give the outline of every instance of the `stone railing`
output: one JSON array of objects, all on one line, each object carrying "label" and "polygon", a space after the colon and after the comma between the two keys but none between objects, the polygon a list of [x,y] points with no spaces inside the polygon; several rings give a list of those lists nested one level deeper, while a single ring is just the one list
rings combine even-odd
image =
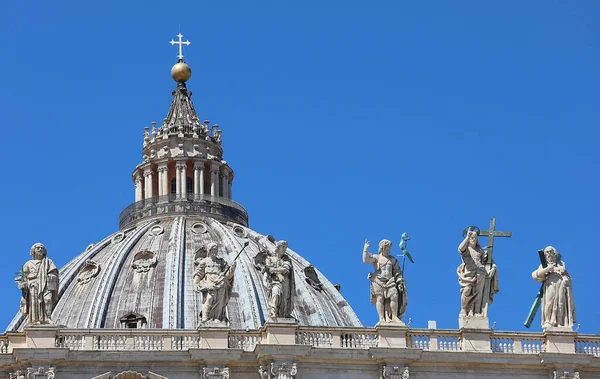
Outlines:
[{"label": "stone railing", "polygon": [[538,354],[544,352],[585,354],[600,357],[600,335],[580,335],[575,332],[541,333],[504,332],[487,329],[475,330],[415,329],[389,326],[371,328],[339,328],[299,326],[293,323],[275,324],[269,323],[259,330],[242,331],[225,328],[214,329],[204,328],[196,330],[182,329],[70,329],[47,326],[27,329],[23,332],[0,335],[0,354],[11,354],[14,349],[36,347],[94,351],[187,351],[191,349],[216,348],[221,349],[237,349],[245,351],[254,351],[257,345],[303,345],[318,348],[350,349],[391,348],[406,348],[437,352],[475,351],[502,354],[508,353],[525,354]]},{"label": "stone railing", "polygon": [[191,348],[201,348],[201,337],[196,330],[127,329],[62,329],[56,334],[55,343],[55,347],[62,348],[68,348],[72,350],[154,350],[158,351],[165,350],[187,350]]},{"label": "stone railing", "polygon": [[151,218],[166,214],[181,215],[198,215],[207,214],[221,221],[232,221],[247,226],[248,224],[248,216],[246,210],[239,204],[229,199],[222,197],[207,195],[197,195],[189,193],[182,197],[175,195],[157,196],[136,202],[126,207],[121,213],[119,217],[119,228],[122,229],[132,225],[139,220]]},{"label": "stone railing", "polygon": [[590,354],[595,356],[600,357],[600,335],[578,335],[575,339],[575,352],[579,354]]},{"label": "stone railing", "polygon": [[297,327],[295,337],[296,344],[303,345],[308,345],[316,347],[360,349],[366,349],[379,346],[379,335],[375,328],[348,328],[304,327]]},{"label": "stone railing", "polygon": [[262,341],[262,333],[258,332],[232,331],[228,335],[228,347],[231,348],[241,349],[245,351],[253,351],[257,344],[260,344]]},{"label": "stone railing", "polygon": [[544,351],[544,345],[545,339],[543,334],[537,333],[504,332],[503,332],[493,332],[490,338],[490,345],[492,352],[501,353],[513,353],[536,354]]},{"label": "stone railing", "polygon": [[6,354],[10,352],[9,347],[9,340],[7,336],[0,336],[0,354]]},{"label": "stone railing", "polygon": [[407,347],[415,348],[430,351],[461,351],[462,349],[460,331],[456,330],[428,329],[409,329],[407,333],[407,340],[406,338]]}]

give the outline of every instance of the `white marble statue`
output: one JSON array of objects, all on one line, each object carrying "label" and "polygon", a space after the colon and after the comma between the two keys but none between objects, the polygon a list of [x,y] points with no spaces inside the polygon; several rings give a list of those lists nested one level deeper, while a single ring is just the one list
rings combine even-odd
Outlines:
[{"label": "white marble statue", "polygon": [[292,318],[291,314],[293,310],[295,289],[294,276],[291,259],[286,253],[288,245],[286,241],[277,241],[275,249],[275,255],[267,256],[263,272],[265,284],[269,301],[268,306],[269,307],[268,314],[270,320],[275,320],[278,318]]},{"label": "white marble statue", "polygon": [[544,253],[547,263],[546,269],[541,264],[532,274],[533,279],[544,284],[541,308],[541,313],[542,327],[546,329],[554,327],[565,328],[571,329],[576,321],[575,306],[572,289],[572,280],[560,255],[553,246],[549,246],[544,249]]},{"label": "white marble statue", "polygon": [[397,323],[402,324],[401,318],[405,315],[407,304],[407,298],[406,283],[399,266],[398,260],[390,254],[392,243],[390,240],[384,239],[379,242],[378,254],[370,254],[368,250],[370,246],[370,241],[365,241],[363,252],[363,262],[367,264],[372,264],[375,270],[375,272],[369,274],[368,278],[371,282],[370,289],[371,302],[375,304],[379,319],[379,323]]},{"label": "white marble statue", "polygon": [[493,297],[499,290],[497,272],[497,267],[494,262],[488,263],[487,252],[481,248],[478,238],[478,233],[469,229],[464,239],[458,248],[460,254],[463,262],[457,269],[458,279],[461,289],[461,317],[480,316],[487,317],[487,306],[493,302]]},{"label": "white marble statue", "polygon": [[52,324],[51,315],[58,299],[58,290],[59,274],[58,270],[52,261],[47,256],[47,251],[45,247],[42,243],[36,243],[31,247],[30,254],[33,259],[24,264],[22,270],[21,275],[15,279],[20,290],[22,290],[22,296],[20,304],[20,312],[28,317],[28,324]]},{"label": "white marble statue", "polygon": [[193,282],[195,290],[202,293],[202,312],[201,319],[203,324],[209,321],[227,323],[226,312],[226,308],[231,295],[234,282],[234,276],[236,265],[235,261],[231,267],[224,259],[217,256],[218,252],[218,245],[215,243],[210,243],[206,249],[206,256],[201,255],[197,258],[195,263],[196,267],[193,277]]}]

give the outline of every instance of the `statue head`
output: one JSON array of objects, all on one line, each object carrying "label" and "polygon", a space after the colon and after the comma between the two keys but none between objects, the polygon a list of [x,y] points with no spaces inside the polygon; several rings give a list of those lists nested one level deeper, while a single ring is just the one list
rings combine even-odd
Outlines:
[{"label": "statue head", "polygon": [[470,231],[468,232],[469,246],[475,248],[480,248],[479,240],[478,237],[478,233],[475,231]]},{"label": "statue head", "polygon": [[276,242],[276,255],[280,257],[281,257],[286,253],[288,246],[288,245],[287,241],[283,240]]},{"label": "statue head", "polygon": [[43,244],[38,242],[33,245],[30,250],[30,256],[34,258],[35,259],[41,259],[47,256],[47,251],[44,245]]},{"label": "statue head", "polygon": [[209,257],[213,258],[217,256],[218,250],[218,244],[214,242],[213,242],[209,244],[207,248],[207,257]]},{"label": "statue head", "polygon": [[547,246],[544,250],[544,254],[546,259],[548,263],[558,263],[560,260],[560,255],[555,248],[551,246]]},{"label": "statue head", "polygon": [[378,250],[378,254],[384,254],[382,255],[387,256],[390,254],[392,243],[391,241],[387,239],[384,239],[380,241]]}]

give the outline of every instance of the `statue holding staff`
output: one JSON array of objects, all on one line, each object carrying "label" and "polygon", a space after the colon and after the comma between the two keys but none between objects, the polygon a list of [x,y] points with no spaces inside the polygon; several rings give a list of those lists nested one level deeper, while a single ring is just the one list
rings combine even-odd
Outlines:
[{"label": "statue holding staff", "polygon": [[201,320],[203,324],[210,321],[223,322],[227,322],[226,312],[226,308],[232,293],[236,265],[235,261],[230,267],[224,259],[217,256],[219,246],[215,243],[210,243],[207,248],[200,249],[206,251],[206,257],[200,257],[195,261],[196,269],[193,276],[193,281],[196,291],[202,293],[202,313]]},{"label": "statue holding staff", "polygon": [[392,323],[403,324],[401,320],[406,311],[407,303],[407,298],[406,283],[402,273],[397,259],[390,254],[392,243],[390,240],[384,239],[379,242],[378,254],[370,254],[368,250],[370,246],[370,241],[365,241],[363,252],[363,262],[366,264],[372,264],[375,271],[369,274],[368,278],[371,282],[370,290],[371,298],[371,302],[375,304],[379,319],[378,323]]},{"label": "statue holding staff", "polygon": [[58,290],[59,274],[58,270],[52,261],[47,256],[47,251],[45,247],[42,243],[35,243],[30,250],[30,254],[33,259],[26,262],[23,266],[19,276],[15,280],[18,286],[22,291],[22,296],[20,304],[20,312],[28,318],[28,324],[52,324],[51,316],[58,299]]}]

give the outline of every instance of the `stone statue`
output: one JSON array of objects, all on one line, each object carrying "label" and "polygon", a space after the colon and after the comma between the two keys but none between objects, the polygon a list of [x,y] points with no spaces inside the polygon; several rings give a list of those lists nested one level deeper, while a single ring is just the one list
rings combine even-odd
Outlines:
[{"label": "stone statue", "polygon": [[193,277],[193,282],[195,290],[202,293],[202,314],[201,316],[202,324],[210,321],[215,321],[224,323],[227,322],[226,313],[226,307],[231,295],[234,282],[235,263],[230,267],[223,258],[217,257],[218,247],[217,243],[210,243],[207,248],[203,247],[195,261],[196,268]]},{"label": "stone statue", "polygon": [[58,270],[52,261],[47,256],[47,251],[45,247],[42,243],[36,243],[31,247],[30,254],[33,259],[25,263],[19,277],[14,280],[17,282],[18,288],[22,290],[22,296],[20,304],[20,312],[28,317],[28,324],[52,324],[51,315],[58,299],[58,290],[59,274]]},{"label": "stone statue", "polygon": [[375,304],[379,319],[378,323],[395,323],[402,324],[401,318],[405,315],[407,304],[407,298],[406,283],[396,258],[390,255],[392,243],[390,240],[384,239],[379,242],[378,254],[370,254],[368,250],[370,246],[370,241],[365,241],[363,252],[363,262],[367,264],[372,264],[375,270],[375,272],[369,274],[368,278],[371,282],[370,289],[371,302]]},{"label": "stone statue", "polygon": [[493,303],[493,297],[499,290],[497,272],[497,268],[494,262],[488,262],[487,252],[480,247],[477,231],[471,231],[469,228],[464,239],[458,248],[460,254],[463,262],[457,269],[458,279],[461,289],[461,307],[460,317],[478,316],[487,317],[487,305]]},{"label": "stone statue", "polygon": [[554,247],[549,246],[544,249],[544,254],[547,264],[545,269],[541,264],[537,270],[533,271],[532,276],[535,281],[543,283],[543,292],[541,312],[542,327],[545,329],[555,327],[567,328],[571,329],[576,321],[575,307],[572,289],[572,280],[566,269],[565,263],[561,260],[561,256]]},{"label": "stone statue", "polygon": [[275,255],[267,256],[263,273],[267,294],[269,301],[268,305],[269,309],[268,313],[270,321],[279,318],[292,318],[291,314],[293,310],[295,289],[294,274],[292,264],[290,257],[286,254],[288,243],[282,240],[277,242],[275,246]]}]

